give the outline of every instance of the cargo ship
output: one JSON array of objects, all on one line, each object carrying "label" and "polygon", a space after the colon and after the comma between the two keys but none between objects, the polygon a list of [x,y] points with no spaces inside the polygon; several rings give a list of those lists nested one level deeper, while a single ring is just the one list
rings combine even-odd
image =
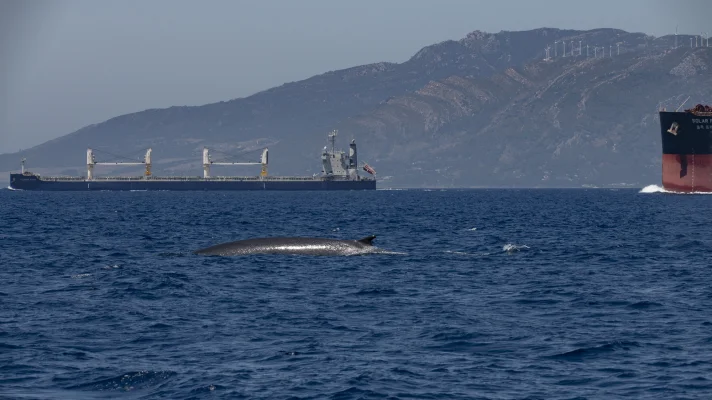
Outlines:
[{"label": "cargo ship", "polygon": [[683,111],[670,111],[660,110],[659,115],[662,139],[662,185],[665,190],[676,192],[712,192],[712,106],[699,104],[694,107]]},{"label": "cargo ship", "polygon": [[[80,177],[40,176],[25,169],[25,159],[23,159],[21,173],[10,174],[10,188],[20,190],[55,191],[187,191],[272,190],[288,191],[301,190],[376,190],[376,171],[369,165],[365,163],[360,167],[371,176],[360,177],[355,139],[351,141],[348,155],[344,152],[335,150],[335,139],[338,131],[333,131],[327,135],[332,148],[325,146],[321,155],[322,174],[312,176],[268,176],[268,149],[264,149],[259,162],[212,162],[208,148],[203,148],[203,176],[163,176],[154,176],[151,171],[151,149],[148,149],[142,162],[97,162],[92,149],[87,149],[87,175]],[[104,165],[145,165],[144,176],[122,177],[94,177],[94,167]],[[215,165],[261,165],[261,173],[257,176],[211,176],[211,167]]]}]

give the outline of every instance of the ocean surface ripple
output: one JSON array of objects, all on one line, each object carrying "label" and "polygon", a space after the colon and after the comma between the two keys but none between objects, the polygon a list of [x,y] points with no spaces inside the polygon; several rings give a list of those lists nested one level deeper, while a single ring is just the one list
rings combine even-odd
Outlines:
[{"label": "ocean surface ripple", "polygon": [[[75,399],[330,398],[513,399],[712,398],[712,236],[701,235],[712,227],[712,203],[707,196],[683,196],[634,190],[419,190],[329,193],[228,192],[38,193],[0,189],[0,399]],[[376,234],[375,245],[391,253],[346,257],[282,256],[202,257],[191,251],[226,241],[269,236],[309,236],[354,239]]]}]

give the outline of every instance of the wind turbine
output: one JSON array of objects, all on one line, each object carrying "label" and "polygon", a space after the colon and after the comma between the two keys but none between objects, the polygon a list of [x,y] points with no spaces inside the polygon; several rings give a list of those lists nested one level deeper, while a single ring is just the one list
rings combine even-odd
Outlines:
[{"label": "wind turbine", "polygon": [[678,31],[678,27],[676,24],[675,37],[675,50],[678,46],[677,41]]},{"label": "wind turbine", "polygon": [[566,57],[565,46],[565,42],[566,41],[562,40],[563,48],[563,57]]},{"label": "wind turbine", "polygon": [[555,55],[555,57],[558,57],[558,53],[557,51],[558,47],[557,45],[559,41],[557,39],[554,43]]}]

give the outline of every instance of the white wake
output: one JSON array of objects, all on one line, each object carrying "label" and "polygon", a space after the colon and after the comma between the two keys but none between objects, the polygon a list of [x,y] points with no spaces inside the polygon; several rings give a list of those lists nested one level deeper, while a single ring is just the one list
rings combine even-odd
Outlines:
[{"label": "white wake", "polygon": [[656,185],[648,185],[640,190],[639,193],[671,193],[666,190],[660,186]]},{"label": "white wake", "polygon": [[703,194],[707,195],[712,194],[712,192],[679,192],[667,190],[662,187],[658,185],[648,185],[640,190],[639,193],[649,194],[652,193],[659,193],[674,194],[685,195],[689,194],[698,195]]}]

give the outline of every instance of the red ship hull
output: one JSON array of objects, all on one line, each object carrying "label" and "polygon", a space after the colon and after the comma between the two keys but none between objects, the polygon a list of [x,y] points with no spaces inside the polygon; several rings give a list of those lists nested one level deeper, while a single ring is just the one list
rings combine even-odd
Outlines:
[{"label": "red ship hull", "polygon": [[662,180],[663,186],[666,190],[678,192],[712,192],[712,155],[707,154],[695,155],[696,154],[686,155],[663,154],[662,163]]}]

